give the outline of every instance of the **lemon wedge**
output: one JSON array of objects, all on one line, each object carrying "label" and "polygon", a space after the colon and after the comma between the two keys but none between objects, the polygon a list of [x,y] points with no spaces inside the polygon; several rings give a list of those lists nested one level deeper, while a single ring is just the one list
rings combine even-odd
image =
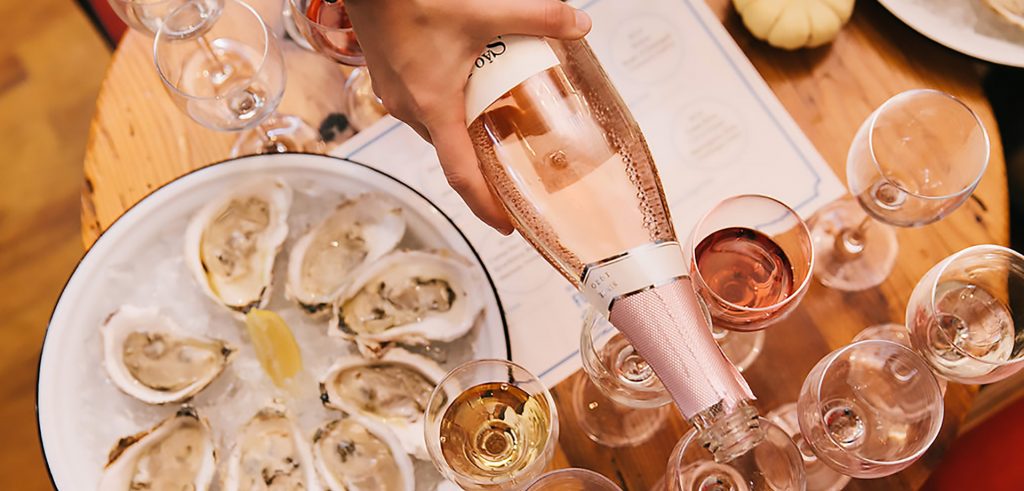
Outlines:
[{"label": "lemon wedge", "polygon": [[264,370],[276,386],[280,388],[286,388],[288,382],[302,371],[302,364],[301,353],[292,332],[284,320],[276,313],[268,310],[252,309],[246,314],[245,322],[259,361]]}]

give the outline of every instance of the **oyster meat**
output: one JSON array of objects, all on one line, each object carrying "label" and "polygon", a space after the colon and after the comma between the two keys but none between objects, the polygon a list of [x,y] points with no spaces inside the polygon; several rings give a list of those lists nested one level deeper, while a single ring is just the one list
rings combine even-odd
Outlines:
[{"label": "oyster meat", "polygon": [[160,314],[156,308],[147,308],[125,305],[110,315],[100,327],[103,344],[104,366],[111,380],[120,390],[146,403],[161,404],[185,401],[205,388],[223,372],[236,350],[224,341],[185,335],[173,320]]},{"label": "oyster meat", "polygon": [[326,406],[377,421],[390,427],[407,452],[421,459],[428,459],[424,439],[423,416],[432,391],[446,373],[437,363],[430,359],[398,348],[389,349],[380,359],[367,359],[356,356],[347,357],[340,360],[331,367],[320,384],[321,398]]},{"label": "oyster meat", "polygon": [[316,431],[313,440],[313,452],[318,472],[330,491],[413,491],[415,487],[415,476],[412,462],[395,437],[387,428],[366,419],[350,416],[330,421]]},{"label": "oyster meat", "polygon": [[312,314],[327,312],[332,301],[360,267],[375,261],[395,248],[405,233],[406,226],[401,207],[381,195],[365,194],[339,204],[336,210],[302,236],[292,247],[289,258],[286,291],[288,298],[296,301],[303,309]]},{"label": "oyster meat", "polygon": [[110,452],[109,460],[98,487],[99,491],[152,490],[175,490],[206,491],[212,482],[216,467],[216,453],[209,426],[191,406],[183,406],[176,414],[147,431],[121,439]]},{"label": "oyster meat", "polygon": [[288,234],[287,216],[292,202],[292,190],[281,180],[264,178],[243,184],[224,197],[205,206],[192,218],[185,232],[185,261],[202,290],[212,299],[232,310],[243,313],[253,308],[266,306],[270,296],[275,258]]},{"label": "oyster meat", "polygon": [[287,491],[305,491],[322,489],[317,477],[308,441],[283,408],[274,404],[261,410],[240,430],[228,461],[226,474],[221,489],[225,491],[251,491],[264,490]]},{"label": "oyster meat", "polygon": [[490,288],[480,272],[465,259],[449,252],[399,251],[390,254],[364,269],[341,294],[336,301],[329,327],[329,334],[354,340],[373,352],[384,342],[403,342],[409,344],[424,344],[428,341],[452,341],[468,333],[476,323],[483,310],[483,295]]}]

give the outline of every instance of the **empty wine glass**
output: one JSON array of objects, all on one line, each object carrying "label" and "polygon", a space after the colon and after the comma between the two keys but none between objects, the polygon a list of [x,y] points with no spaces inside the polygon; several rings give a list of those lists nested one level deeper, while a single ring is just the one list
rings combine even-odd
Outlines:
[{"label": "empty wine glass", "polygon": [[[798,432],[792,435],[799,443],[808,473],[808,491],[841,489],[848,476],[859,478],[878,478],[894,474],[908,467],[925,452],[938,435],[943,418],[943,402],[938,383],[925,361],[910,349],[893,342],[881,340],[865,340],[853,343],[832,352],[817,363],[805,380],[797,404],[784,406],[773,412],[770,417],[793,432],[792,420],[797,420]],[[831,473],[820,464],[831,467]]]},{"label": "empty wine glass", "polygon": [[[204,0],[196,0],[184,4],[164,19],[154,41],[154,58],[158,72],[168,93],[177,105],[196,122],[211,129],[223,131],[242,131],[232,150],[232,156],[251,154],[293,151],[324,152],[324,144],[315,130],[296,116],[274,114],[284,93],[286,74],[282,55],[274,36],[254,9],[239,0],[225,0],[221,14],[214,18],[208,17]],[[179,33],[202,30],[202,37],[183,38]]]},{"label": "empty wine glass", "polygon": [[340,64],[355,68],[348,76],[344,88],[349,120],[356,130],[364,129],[387,113],[378,97],[374,94],[369,73],[365,67],[365,58],[354,29],[345,9],[344,0],[289,0],[292,10],[291,18],[313,50]]},{"label": "empty wine glass", "polygon": [[942,219],[963,204],[977,186],[988,164],[990,148],[987,132],[977,115],[963,102],[951,95],[936,90],[918,89],[901,93],[891,98],[874,111],[861,126],[852,143],[847,158],[847,185],[853,197],[839,200],[821,209],[812,220],[812,232],[818,257],[815,273],[825,286],[846,291],[858,291],[878,285],[891,273],[899,249],[894,230],[888,226],[917,227]]},{"label": "empty wine glass", "polygon": [[929,364],[936,375],[944,392],[948,380],[968,384],[990,383],[1005,379],[1024,368],[1024,356],[1017,342],[1018,334],[1015,318],[1024,294],[1024,256],[1010,249],[994,245],[981,245],[968,248],[952,255],[934,266],[916,285],[907,308],[905,325],[892,323],[869,327],[861,331],[853,340],[887,339],[916,350]]},{"label": "empty wine glass", "polygon": [[572,390],[572,405],[576,413],[578,423],[591,440],[608,447],[620,447],[637,445],[647,440],[661,428],[670,411],[671,397],[651,368],[619,331],[594,310],[588,309],[581,332],[580,352],[584,371],[575,381]]},{"label": "empty wine glass", "polygon": [[930,365],[937,375],[951,381],[968,384],[985,384],[1005,379],[1024,368],[1024,339],[1014,317],[1021,312],[1020,304],[1024,297],[1024,256],[1010,249],[994,245],[980,245],[967,248],[950,256],[933,267],[917,284],[908,303],[906,319],[913,347]]},{"label": "empty wine glass", "polygon": [[525,491],[621,491],[620,487],[602,475],[589,470],[577,468],[570,468],[553,471],[544,475],[529,486]]},{"label": "empty wine glass", "polygon": [[129,27],[149,36],[155,35],[163,23],[164,19],[184,4],[192,3],[202,12],[200,16],[204,24],[218,16],[223,7],[223,0],[108,0],[111,8]]},{"label": "empty wine glass", "polygon": [[539,380],[524,368],[506,360],[473,360],[458,366],[445,376],[431,394],[425,414],[425,439],[430,457],[438,471],[447,479],[466,490],[499,490],[518,489],[531,482],[544,471],[552,456],[558,437],[557,411],[550,393]]},{"label": "empty wine glass", "polygon": [[749,451],[728,462],[716,462],[712,454],[703,447],[696,429],[692,429],[678,442],[669,459],[665,476],[653,489],[663,491],[773,491],[777,490],[800,491],[805,490],[805,476],[800,454],[794,443],[784,431],[767,419],[757,418],[761,441]]}]

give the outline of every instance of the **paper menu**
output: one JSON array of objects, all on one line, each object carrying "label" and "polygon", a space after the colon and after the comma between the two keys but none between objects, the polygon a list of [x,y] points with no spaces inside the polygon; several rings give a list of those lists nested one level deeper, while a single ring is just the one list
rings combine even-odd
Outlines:
[{"label": "paper menu", "polygon": [[[658,167],[680,239],[684,238],[700,216],[721,199],[741,193],[767,194],[786,202],[807,218],[822,205],[844,194],[843,187],[709,9],[699,0],[593,0],[575,3],[590,12],[595,24],[588,40],[644,131]],[[418,190],[448,214],[475,247],[496,284],[509,327],[512,357],[552,387],[580,367],[578,349],[582,312],[575,290],[519,236],[503,237],[479,222],[445,181],[432,147],[399,121],[387,117],[331,153],[378,168]]]}]

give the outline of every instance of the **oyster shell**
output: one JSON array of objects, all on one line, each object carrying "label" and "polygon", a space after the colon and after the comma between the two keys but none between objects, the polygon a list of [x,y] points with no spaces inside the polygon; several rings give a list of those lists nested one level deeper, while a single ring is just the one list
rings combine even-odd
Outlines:
[{"label": "oyster shell", "polygon": [[185,261],[204,293],[214,300],[232,310],[242,313],[257,307],[264,307],[269,300],[275,258],[288,233],[287,216],[292,202],[292,191],[282,180],[264,178],[243,184],[224,197],[205,206],[192,218],[185,232]]},{"label": "oyster shell", "polygon": [[468,333],[476,323],[483,310],[483,293],[490,288],[481,273],[463,258],[451,252],[399,251],[390,254],[364,269],[338,297],[329,326],[329,334],[357,341],[364,351],[377,351],[381,343],[399,341],[409,344],[424,344],[428,341],[452,341]]},{"label": "oyster shell", "polygon": [[308,491],[322,489],[315,468],[309,443],[284,409],[275,403],[257,412],[240,430],[228,460],[226,473],[221,490],[226,491],[246,491],[262,489],[285,491]]},{"label": "oyster shell", "polygon": [[345,286],[357,269],[378,259],[395,248],[404,235],[406,226],[401,207],[381,195],[365,194],[340,204],[335,211],[301,237],[292,247],[289,258],[286,291],[288,298],[296,301],[307,312],[314,314],[327,311],[331,302]]},{"label": "oyster shell", "polygon": [[430,359],[398,348],[389,349],[380,359],[368,359],[357,356],[343,358],[332,366],[320,383],[321,399],[326,406],[383,423],[391,428],[407,452],[421,459],[428,459],[424,439],[423,416],[432,391],[446,373],[437,363]]},{"label": "oyster shell", "polygon": [[348,416],[341,419],[329,421],[316,432],[313,439],[313,453],[318,473],[331,491],[413,491],[415,487],[415,475],[412,461],[404,451],[394,435],[384,426],[364,418]]},{"label": "oyster shell", "polygon": [[149,490],[182,490],[206,491],[212,482],[216,467],[216,453],[209,426],[191,406],[183,406],[177,413],[149,430],[121,439],[110,452],[109,460],[98,487],[99,491]]},{"label": "oyster shell", "polygon": [[110,315],[100,327],[103,342],[104,366],[111,380],[120,390],[146,403],[161,404],[184,401],[201,391],[223,372],[236,350],[224,341],[185,335],[173,320],[160,314],[156,308],[147,308],[125,305]]}]

